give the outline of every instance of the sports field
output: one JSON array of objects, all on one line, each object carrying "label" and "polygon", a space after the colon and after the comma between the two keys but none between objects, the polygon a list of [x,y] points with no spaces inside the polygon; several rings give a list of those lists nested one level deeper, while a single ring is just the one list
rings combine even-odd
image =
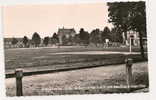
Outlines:
[{"label": "sports field", "polygon": [[135,59],[136,61],[141,59],[140,53],[138,52],[139,50],[139,48],[133,48],[133,52],[134,51],[130,56],[129,52],[129,48],[94,48],[86,47],[88,48],[82,47],[66,47],[54,48],[48,47],[50,48],[28,48],[6,49],[5,52],[5,66],[6,72],[11,72],[15,70],[13,69],[19,68],[23,68],[30,71],[32,70],[36,70],[41,69],[39,70],[52,69],[66,68],[75,67],[80,67],[94,65],[101,65],[110,64],[123,63],[125,59],[125,58],[130,57]]},{"label": "sports field", "polygon": [[[148,67],[147,62],[135,63],[143,60],[140,55],[139,48],[132,48],[133,52],[130,54],[128,51],[129,48],[92,48],[86,47],[88,48],[82,47],[67,47],[55,48],[47,47],[45,48],[32,48],[10,49],[5,49],[5,63],[6,73],[14,73],[15,68],[22,68],[26,72],[47,70],[68,69],[73,68],[77,68],[89,66],[101,66],[98,68],[91,68],[76,70],[65,72],[51,73],[39,75],[24,76],[23,81],[23,87],[24,95],[43,95],[74,94],[107,93],[111,93],[126,92],[127,90],[126,88],[122,88],[122,86],[126,86],[125,75],[125,64],[119,65],[115,65],[118,64],[124,63],[125,59],[129,57],[133,58],[134,62],[133,71],[134,82],[133,84],[137,86],[142,85],[148,87]],[[16,91],[15,87],[15,78],[6,78],[6,92],[7,96],[15,96]],[[108,88],[104,86],[118,86],[121,88]],[[105,66],[109,64],[111,66]]]}]

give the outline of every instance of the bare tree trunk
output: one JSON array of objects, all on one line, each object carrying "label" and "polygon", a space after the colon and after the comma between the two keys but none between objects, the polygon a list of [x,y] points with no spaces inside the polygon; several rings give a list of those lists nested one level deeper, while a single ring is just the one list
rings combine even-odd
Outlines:
[{"label": "bare tree trunk", "polygon": [[123,35],[124,35],[123,45],[124,44],[126,44],[127,38],[127,32],[125,30]]},{"label": "bare tree trunk", "polygon": [[104,47],[104,43],[102,43],[102,47]]},{"label": "bare tree trunk", "polygon": [[97,48],[97,43],[95,43],[95,44]]},{"label": "bare tree trunk", "polygon": [[140,47],[140,51],[142,58],[145,58],[144,49],[143,45],[143,41],[142,37],[143,39],[142,33],[143,32],[139,31],[139,37]]}]

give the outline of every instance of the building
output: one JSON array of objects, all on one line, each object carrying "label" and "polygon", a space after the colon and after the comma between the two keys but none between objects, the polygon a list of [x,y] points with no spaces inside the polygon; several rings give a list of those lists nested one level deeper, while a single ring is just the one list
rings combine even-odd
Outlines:
[{"label": "building", "polygon": [[[135,31],[128,31],[126,36],[125,38],[124,32],[122,35],[124,43],[128,46],[130,45],[130,42],[131,42],[131,45],[134,46],[139,46],[140,42],[139,37],[139,33]],[[146,45],[147,45],[147,37],[143,37],[143,44]],[[126,38],[127,36],[127,40]],[[131,41],[130,41],[130,40],[131,40]]]},{"label": "building", "polygon": [[[35,46],[32,40],[29,40],[26,46],[25,46],[23,42],[23,38],[15,38],[18,42],[14,45],[12,44],[13,38],[4,38],[4,48],[8,49],[11,48],[22,48],[27,47],[28,49],[28,47],[32,48],[35,47]],[[41,37],[41,43],[40,41],[39,47],[42,47],[46,45],[43,44],[43,40]]]},{"label": "building", "polygon": [[59,40],[59,44],[62,45],[63,43],[63,37],[65,37],[67,39],[71,38],[69,37],[74,37],[76,34],[76,32],[74,28],[69,29],[62,27],[64,28],[59,28],[57,33],[58,35]]},{"label": "building", "polygon": [[4,38],[4,48],[19,48],[24,47],[24,45],[22,39],[23,38],[16,38],[18,42],[17,41],[16,45],[12,45],[12,39],[14,38]]},{"label": "building", "polygon": [[11,44],[12,39],[10,38],[4,38],[4,48],[10,48],[12,43]]}]

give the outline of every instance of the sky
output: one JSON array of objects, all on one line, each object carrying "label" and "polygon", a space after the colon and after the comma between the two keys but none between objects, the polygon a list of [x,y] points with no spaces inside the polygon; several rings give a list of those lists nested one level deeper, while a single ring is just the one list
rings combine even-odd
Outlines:
[{"label": "sky", "polygon": [[58,31],[59,28],[74,28],[78,34],[80,28],[84,28],[86,31],[91,32],[93,29],[98,28],[102,31],[106,25],[107,26],[111,28],[112,26],[108,21],[108,6],[104,3],[92,3],[88,4],[84,3],[86,4],[53,4],[45,5],[47,4],[41,5],[21,5],[7,6],[3,7],[3,24],[4,30],[3,28],[4,33],[4,37],[21,37],[26,36],[31,39],[33,33],[35,32],[39,33],[42,38],[46,36],[52,36],[53,33]]}]

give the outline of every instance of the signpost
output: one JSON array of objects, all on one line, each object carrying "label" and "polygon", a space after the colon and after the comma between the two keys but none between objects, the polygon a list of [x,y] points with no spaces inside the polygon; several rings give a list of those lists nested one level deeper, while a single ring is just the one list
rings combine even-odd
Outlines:
[{"label": "signpost", "polygon": [[130,45],[129,49],[130,55],[132,51],[132,43],[133,35],[130,35],[130,38],[129,47]]}]

